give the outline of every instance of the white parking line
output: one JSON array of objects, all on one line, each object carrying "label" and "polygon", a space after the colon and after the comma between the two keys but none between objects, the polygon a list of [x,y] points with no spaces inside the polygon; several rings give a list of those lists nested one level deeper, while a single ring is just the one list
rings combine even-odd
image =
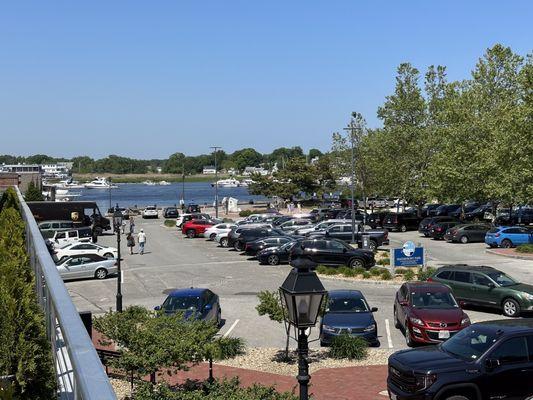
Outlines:
[{"label": "white parking line", "polygon": [[392,349],[393,347],[391,335],[389,323],[389,320],[387,319],[385,319],[385,324],[387,336],[388,344],[389,349]]},{"label": "white parking line", "polygon": [[237,319],[225,333],[223,336],[223,337],[227,337],[232,331],[238,323],[241,320]]}]

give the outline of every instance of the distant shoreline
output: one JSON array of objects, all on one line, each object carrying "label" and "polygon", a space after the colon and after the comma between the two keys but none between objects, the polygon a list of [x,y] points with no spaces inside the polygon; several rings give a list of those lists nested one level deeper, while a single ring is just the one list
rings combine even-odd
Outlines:
[{"label": "distant shoreline", "polygon": [[[98,173],[92,173],[88,174],[73,174],[73,179],[81,182],[93,180],[96,176],[110,178],[113,183],[141,183],[145,181],[151,181],[156,182],[165,181],[175,183],[182,183],[182,174],[120,174]],[[185,182],[215,182],[215,175],[203,175],[189,175],[185,176]],[[224,179],[230,176],[226,174],[219,174],[217,179]]]}]

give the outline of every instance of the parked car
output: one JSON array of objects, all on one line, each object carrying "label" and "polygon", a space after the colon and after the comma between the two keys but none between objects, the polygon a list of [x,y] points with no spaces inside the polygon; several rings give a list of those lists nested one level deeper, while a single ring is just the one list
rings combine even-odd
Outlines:
[{"label": "parked car", "polygon": [[287,233],[283,231],[278,229],[266,228],[258,228],[254,229],[249,229],[241,231],[238,237],[231,244],[231,238],[227,246],[232,246],[238,251],[244,251],[247,243],[254,241],[258,239],[272,237],[287,236]]},{"label": "parked car", "polygon": [[337,215],[342,214],[349,210],[345,209],[347,208],[335,208],[328,210],[326,213],[326,220],[336,219],[340,219]]},{"label": "parked car", "polygon": [[418,232],[422,234],[426,237],[430,237],[430,231],[433,225],[437,223],[444,222],[451,222],[456,221],[454,218],[446,216],[441,216],[439,217],[428,217],[423,219],[420,223],[418,227]]},{"label": "parked car", "polygon": [[272,220],[272,224],[275,226],[278,226],[282,224],[287,221],[289,221],[294,218],[292,216],[284,215],[280,215],[278,216],[274,216]]},{"label": "parked car", "polygon": [[492,206],[488,204],[486,204],[478,207],[471,211],[467,212],[465,212],[464,217],[464,221],[470,221],[474,222],[487,221],[486,214],[492,212]]},{"label": "parked car", "polygon": [[172,207],[167,207],[163,209],[163,217],[166,218],[177,218],[179,217],[179,213],[177,207],[171,206]]},{"label": "parked car", "polygon": [[176,223],[176,227],[181,229],[184,223],[194,219],[197,220],[204,220],[212,222],[213,225],[221,222],[223,221],[215,221],[217,220],[210,218],[212,217],[208,214],[202,213],[183,213],[177,218]]},{"label": "parked car", "polygon": [[406,232],[408,230],[416,230],[420,223],[420,219],[416,213],[408,212],[402,212],[400,213],[390,213],[385,216],[383,220],[383,228],[394,231]]},{"label": "parked car", "polygon": [[167,315],[171,315],[181,311],[184,315],[184,318],[189,319],[207,321],[213,321],[217,326],[221,326],[221,309],[219,296],[210,290],[203,288],[188,288],[186,289],[177,289],[170,292],[161,306],[153,307],[157,311],[161,311]]},{"label": "parked car", "polygon": [[355,248],[338,239],[316,238],[310,238],[299,241],[291,250],[291,252],[295,252],[295,246],[301,247],[298,251],[305,257],[319,265],[336,266],[348,266],[352,268],[362,267],[368,269],[375,265],[374,251]]},{"label": "parked car", "polygon": [[315,217],[313,217],[313,221],[317,222],[325,220],[327,215],[328,211],[330,211],[330,208],[315,208],[317,209],[313,209],[310,213]]},{"label": "parked car", "polygon": [[222,224],[217,224],[207,228],[203,235],[208,238],[210,239],[208,240],[215,240],[217,234],[225,232],[229,232],[233,227],[236,227],[236,225],[232,223],[220,223]]},{"label": "parked car", "polygon": [[147,206],[142,212],[141,214],[143,219],[150,218],[158,218],[158,212],[156,207],[154,206]]},{"label": "parked car", "polygon": [[480,207],[479,203],[472,202],[461,207],[461,206],[457,209],[453,211],[448,213],[448,215],[457,219],[464,220],[464,216],[463,214],[474,211],[475,210]]},{"label": "parked car", "polygon": [[298,228],[291,233],[294,235],[305,236],[312,233],[316,231],[323,231],[328,227],[333,225],[346,223],[350,223],[350,221],[342,219],[343,220],[328,220],[320,222],[314,225],[303,226]]},{"label": "parked car", "polygon": [[287,221],[279,225],[279,230],[280,229],[288,233],[302,227],[309,227],[314,226],[314,222],[309,219],[293,219],[288,221]]},{"label": "parked car", "polygon": [[533,358],[530,353],[533,346],[533,320],[507,320],[487,321],[474,324],[464,329],[441,345],[422,348],[398,351],[389,357],[387,387],[390,398],[396,400],[470,400],[493,399],[530,399],[532,394]]},{"label": "parked car", "polygon": [[436,208],[435,211],[434,216],[450,216],[451,213],[455,211],[462,206],[460,205],[462,204],[445,204]]},{"label": "parked car", "polygon": [[474,223],[469,224],[464,224],[456,225],[448,229],[447,230],[444,236],[444,239],[449,242],[459,242],[464,244],[472,242],[484,242],[486,233],[491,229],[490,225],[484,224]]},{"label": "parked car", "polygon": [[517,226],[513,226],[511,227],[494,227],[487,232],[485,236],[485,243],[491,247],[498,247],[509,248],[524,244],[533,244],[533,230],[525,227]]},{"label": "parked car", "polygon": [[[352,237],[353,235],[357,244],[361,247],[362,245],[362,238],[363,232],[360,227],[360,225],[355,224],[355,233],[352,235],[352,226],[349,222],[344,224],[337,224],[329,226],[324,230],[320,230],[309,233],[306,237],[313,238],[319,238],[323,237],[328,239],[333,238],[342,240],[348,243],[352,243]],[[364,234],[369,235],[369,247],[372,251],[376,251],[378,247],[389,243],[388,234],[388,230],[381,230],[376,229],[372,230],[365,230]]]},{"label": "parked car", "polygon": [[93,278],[104,279],[108,276],[117,273],[116,259],[108,259],[96,254],[84,254],[82,255],[77,255],[64,258],[56,264],[59,273],[63,280],[87,278]]},{"label": "parked car", "polygon": [[289,261],[290,251],[292,248],[299,241],[293,240],[277,247],[270,247],[259,251],[256,256],[260,264],[278,265],[282,263],[288,263]]},{"label": "parked car", "polygon": [[498,216],[495,220],[495,225],[517,225],[521,224],[526,225],[533,224],[533,209],[529,208],[522,208],[521,210],[517,210],[513,211],[511,215],[507,214]]},{"label": "parked car", "polygon": [[325,312],[320,321],[320,346],[329,346],[334,338],[342,334],[353,336],[361,337],[367,341],[370,345],[379,346],[377,323],[374,318],[373,313],[379,310],[375,307],[370,308],[367,301],[361,291],[357,290],[334,290],[328,292],[326,307]]},{"label": "parked car", "polygon": [[443,283],[451,288],[456,298],[466,304],[494,308],[502,310],[504,315],[511,317],[518,317],[524,311],[529,311],[533,310],[533,286],[519,282],[502,272],[494,268],[486,266],[470,266],[463,264],[458,265],[450,265],[439,268],[428,280]]},{"label": "parked car", "polygon": [[81,242],[89,242],[93,241],[93,230],[89,227],[84,227],[65,231],[56,231],[53,236],[46,240],[48,246],[55,248],[61,247],[67,244]]},{"label": "parked car", "polygon": [[193,238],[203,236],[206,230],[212,226],[213,226],[209,221],[201,219],[195,219],[185,223],[182,227],[182,234],[186,235],[189,238]]},{"label": "parked car", "polygon": [[434,239],[436,240],[440,240],[444,239],[444,236],[447,230],[455,226],[460,224],[460,221],[449,221],[445,222],[440,222],[433,224],[429,231],[429,236]]},{"label": "parked car", "polygon": [[463,311],[455,299],[450,288],[443,284],[431,282],[405,282],[396,293],[393,310],[394,314],[395,327],[404,331],[406,343],[410,347],[417,343],[439,343],[449,338],[470,324],[470,319]]},{"label": "parked car", "polygon": [[55,248],[53,255],[57,260],[61,260],[65,258],[77,255],[91,254],[95,254],[107,259],[114,259],[118,258],[118,252],[116,248],[99,245],[94,243],[74,242],[65,245],[59,248]]},{"label": "parked car", "polygon": [[442,205],[443,204],[437,203],[428,203],[422,207],[420,216],[423,218],[431,216],[435,214],[436,213],[436,209]]},{"label": "parked car", "polygon": [[384,223],[385,218],[389,213],[390,212],[382,211],[377,211],[372,213],[371,213],[367,216],[366,220],[366,224],[370,226],[370,227],[374,229],[378,228],[382,228]]},{"label": "parked car", "polygon": [[222,247],[228,247],[228,237],[229,231],[227,232],[223,232],[217,233],[214,239],[215,242],[220,243],[218,244]]},{"label": "parked car", "polygon": [[255,256],[260,251],[267,248],[274,247],[278,247],[284,244],[294,240],[292,237],[284,237],[280,236],[278,237],[271,237],[263,239],[259,239],[251,242],[246,243],[244,251],[246,255]]},{"label": "parked car", "polygon": [[187,205],[184,212],[189,214],[200,213],[201,213],[201,210],[199,205],[192,203]]},{"label": "parked car", "polygon": [[70,230],[74,229],[74,225],[73,221],[67,220],[53,220],[49,221],[45,221],[38,223],[38,227],[44,239],[50,238],[54,235],[56,231],[63,231]]}]

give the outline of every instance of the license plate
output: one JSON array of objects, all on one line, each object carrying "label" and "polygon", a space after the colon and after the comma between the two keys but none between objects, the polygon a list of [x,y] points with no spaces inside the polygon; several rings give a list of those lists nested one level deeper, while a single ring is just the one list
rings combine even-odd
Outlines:
[{"label": "license plate", "polygon": [[446,339],[450,338],[450,332],[447,330],[441,330],[438,335],[439,339]]}]

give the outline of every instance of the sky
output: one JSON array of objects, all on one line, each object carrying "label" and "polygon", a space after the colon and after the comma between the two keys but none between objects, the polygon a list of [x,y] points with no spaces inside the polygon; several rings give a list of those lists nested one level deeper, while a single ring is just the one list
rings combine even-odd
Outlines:
[{"label": "sky", "polygon": [[396,67],[403,62],[411,62],[423,73],[429,65],[446,65],[450,80],[468,78],[477,60],[488,47],[500,42],[522,55],[532,52],[533,34],[533,1],[463,1],[296,1],[205,0],[201,1],[78,1],[3,1],[0,8],[0,154],[28,155],[38,153],[61,157],[87,155],[97,158],[112,154],[138,158],[165,158],[178,151],[190,155],[209,153],[209,146],[221,146],[227,153],[248,146],[265,154],[280,146],[327,149],[331,147],[331,134],[345,127],[353,110],[363,113],[370,127],[381,126],[375,111],[394,90]]}]

